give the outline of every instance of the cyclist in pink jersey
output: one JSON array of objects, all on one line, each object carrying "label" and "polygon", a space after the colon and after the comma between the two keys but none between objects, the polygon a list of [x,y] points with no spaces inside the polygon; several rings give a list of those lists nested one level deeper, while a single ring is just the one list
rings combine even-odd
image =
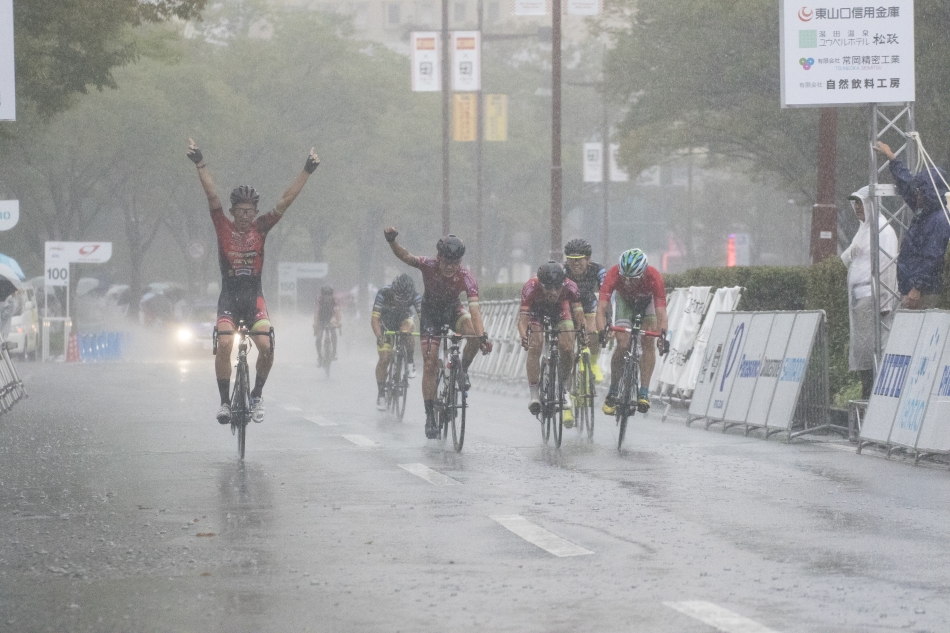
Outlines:
[{"label": "cyclist in pink jersey", "polygon": [[[475,336],[481,339],[468,339],[463,351],[463,383],[466,391],[470,384],[467,371],[479,348],[485,355],[491,351],[492,345],[485,334],[478,303],[478,289],[476,280],[468,269],[461,266],[461,259],[465,251],[463,242],[454,234],[441,238],[437,244],[438,257],[413,256],[402,246],[396,242],[398,232],[393,226],[384,230],[384,235],[396,257],[408,265],[418,268],[422,274],[424,286],[420,319],[420,340],[423,356],[423,372],[422,387],[426,416],[426,436],[430,439],[438,438],[438,429],[434,414],[434,403],[437,393],[439,338],[444,325],[456,333]],[[463,292],[467,295],[468,311],[464,308],[459,298]]]},{"label": "cyclist in pink jersey", "polygon": [[270,212],[257,219],[259,195],[253,188],[243,185],[234,189],[230,195],[232,221],[226,218],[212,178],[200,150],[190,138],[187,157],[195,163],[201,184],[208,199],[210,212],[217,236],[222,283],[222,289],[219,297],[217,322],[218,344],[215,366],[221,405],[216,417],[220,424],[230,423],[230,397],[231,353],[235,329],[241,320],[246,324],[259,351],[254,388],[251,392],[252,417],[255,422],[262,422],[264,417],[262,390],[273,363],[272,331],[261,287],[261,275],[266,237],[301,191],[320,162],[312,147],[303,169]]}]

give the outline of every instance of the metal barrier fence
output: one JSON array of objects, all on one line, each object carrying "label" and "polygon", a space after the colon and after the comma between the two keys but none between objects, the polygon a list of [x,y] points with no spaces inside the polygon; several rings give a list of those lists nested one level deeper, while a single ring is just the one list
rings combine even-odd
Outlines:
[{"label": "metal barrier fence", "polygon": [[0,342],[0,414],[7,413],[16,403],[27,395],[25,388],[9,355],[5,342]]}]

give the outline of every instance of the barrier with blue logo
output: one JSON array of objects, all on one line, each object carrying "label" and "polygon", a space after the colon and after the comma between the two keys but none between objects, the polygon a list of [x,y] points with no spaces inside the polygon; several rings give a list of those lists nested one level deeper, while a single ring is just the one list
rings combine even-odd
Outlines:
[{"label": "barrier with blue logo", "polygon": [[858,453],[865,445],[878,444],[888,448],[888,455],[896,448],[915,453],[918,460],[925,455],[950,453],[950,331],[950,312],[937,310],[919,311],[900,311],[896,314],[868,405],[859,440]]},{"label": "barrier with blue logo", "polygon": [[93,362],[107,360],[116,360],[121,359],[124,336],[123,332],[100,332],[96,333],[79,333],[80,360],[84,362]]},{"label": "barrier with blue logo", "polygon": [[746,433],[755,428],[765,428],[767,436],[783,431],[790,437],[823,429],[845,432],[846,428],[829,425],[830,409],[827,372],[828,363],[824,313],[820,311],[795,312],[722,312],[716,316],[689,411],[688,423],[698,419],[706,419],[706,428],[721,421],[724,431],[733,426],[745,426]]}]

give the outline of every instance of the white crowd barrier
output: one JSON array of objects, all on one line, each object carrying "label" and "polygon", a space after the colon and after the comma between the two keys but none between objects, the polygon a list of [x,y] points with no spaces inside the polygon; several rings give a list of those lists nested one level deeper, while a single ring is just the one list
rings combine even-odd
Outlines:
[{"label": "white crowd barrier", "polygon": [[950,453],[950,346],[947,342],[950,331],[950,312],[934,310],[922,311],[901,311],[896,314],[859,437],[858,452],[866,445],[877,444],[887,447],[889,456],[893,450],[898,449],[914,454],[916,461],[927,455]]},{"label": "white crowd barrier", "polygon": [[7,413],[16,403],[27,395],[22,381],[19,376],[6,348],[6,345],[0,337],[0,414]]},{"label": "white crowd barrier", "polygon": [[802,311],[798,312],[720,312],[713,317],[705,350],[702,356],[698,379],[692,395],[687,424],[699,419],[706,419],[706,428],[715,423],[722,423],[723,431],[734,426],[745,426],[745,434],[756,428],[764,428],[766,437],[784,431],[788,438],[825,429],[847,433],[847,428],[830,424],[830,396],[828,386],[828,367],[826,321],[824,311]]},{"label": "white crowd barrier", "polygon": [[683,391],[691,391],[695,384],[695,378],[687,389],[677,389],[677,385],[680,381],[688,363],[694,352],[694,348],[704,316],[710,306],[710,300],[712,296],[712,287],[692,287],[673,289],[668,299],[667,309],[669,322],[668,333],[670,344],[670,353],[660,360],[650,385],[651,392],[662,397],[667,396],[681,398],[689,396]]}]

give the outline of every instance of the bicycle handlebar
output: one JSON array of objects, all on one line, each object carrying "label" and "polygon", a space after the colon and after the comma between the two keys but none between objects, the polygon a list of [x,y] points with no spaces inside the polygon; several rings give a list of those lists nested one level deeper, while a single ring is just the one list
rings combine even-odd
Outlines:
[{"label": "bicycle handlebar", "polygon": [[[633,328],[627,327],[610,325],[606,328],[608,331],[630,333],[634,332]],[[639,330],[642,335],[649,337],[661,338],[663,334],[659,332],[655,332],[642,330]]]}]

